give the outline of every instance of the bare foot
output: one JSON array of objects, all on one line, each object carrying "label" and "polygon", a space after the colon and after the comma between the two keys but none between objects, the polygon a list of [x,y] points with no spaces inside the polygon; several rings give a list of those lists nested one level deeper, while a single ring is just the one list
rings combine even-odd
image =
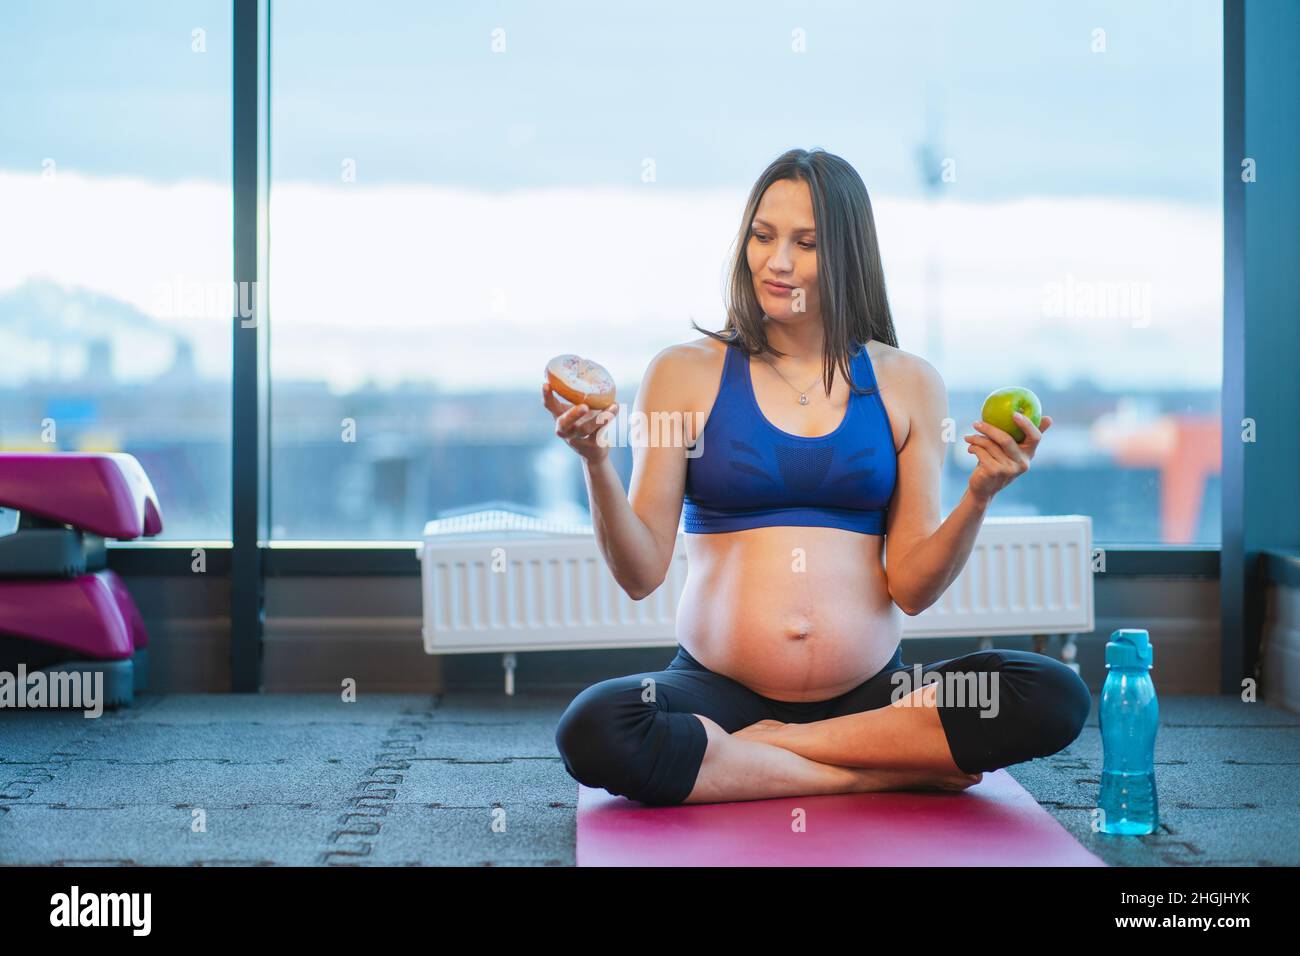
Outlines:
[{"label": "bare foot", "polygon": [[733,732],[731,736],[743,739],[754,740],[779,746],[781,737],[788,725],[783,722],[772,719],[765,719]]},{"label": "bare foot", "polygon": [[983,773],[967,774],[957,771],[949,773],[938,770],[894,770],[871,768],[859,768],[860,781],[848,792],[862,792],[900,790],[926,790],[961,791],[982,782]]}]

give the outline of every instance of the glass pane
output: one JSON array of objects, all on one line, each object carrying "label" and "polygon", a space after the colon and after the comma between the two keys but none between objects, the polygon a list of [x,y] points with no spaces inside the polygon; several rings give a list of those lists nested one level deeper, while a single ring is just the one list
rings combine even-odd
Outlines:
[{"label": "glass pane", "polygon": [[166,539],[228,539],[230,535],[231,224],[231,8],[229,0],[121,3],[18,0],[0,10],[0,63],[5,64],[0,103],[5,128],[0,140],[0,450],[125,451],[140,460],[159,495]]},{"label": "glass pane", "polygon": [[[613,373],[626,411],[649,361],[661,348],[699,338],[689,323],[721,329],[724,279],[749,188],[769,161],[791,146],[821,146],[852,162],[871,191],[899,347],[931,362],[945,378],[954,425],[942,481],[944,513],[956,506],[976,461],[962,440],[988,392],[1010,384],[1031,387],[1054,422],[1029,474],[995,497],[992,515],[1090,513],[1097,541],[1217,545],[1222,278],[1221,203],[1221,3],[1211,0],[1176,4],[998,2],[711,4],[500,3],[481,9],[400,1],[367,5],[276,0],[272,34],[272,197],[273,535],[282,538],[417,538],[426,520],[502,510],[551,521],[583,520],[588,505],[578,457],[558,440],[538,394],[546,359],[565,351],[593,357]],[[627,487],[632,452],[623,446],[613,457]]]}]

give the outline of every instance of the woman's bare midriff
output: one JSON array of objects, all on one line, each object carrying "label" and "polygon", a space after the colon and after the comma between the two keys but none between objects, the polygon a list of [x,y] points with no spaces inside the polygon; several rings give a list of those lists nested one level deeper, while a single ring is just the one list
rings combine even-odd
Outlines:
[{"label": "woman's bare midriff", "polygon": [[892,657],[900,639],[903,614],[889,598],[880,552],[882,537],[837,529],[814,527],[770,527],[712,534],[687,534],[686,541],[689,571],[677,611],[676,633],[679,643],[705,667],[732,678],[765,697],[789,701],[821,701],[847,692],[878,672]]},{"label": "woman's bare midriff", "polygon": [[[884,537],[834,528],[795,526],[771,526],[728,532],[685,535],[689,571],[676,614],[677,641],[700,663],[769,698],[786,701],[823,701],[847,692],[874,675],[892,659],[900,639],[904,615],[889,596],[882,555]],[[872,341],[871,356],[893,433],[903,445],[909,432],[904,397],[895,393],[890,347]],[[700,378],[714,383],[700,394],[698,408],[711,409],[723,358],[708,339],[700,347],[715,350]],[[830,431],[842,415],[849,395],[837,380],[837,408],[828,409],[824,431]],[[769,398],[765,385],[754,386],[761,408],[779,407]],[[794,422],[775,422],[789,431]],[[706,426],[707,415],[697,420]]]}]

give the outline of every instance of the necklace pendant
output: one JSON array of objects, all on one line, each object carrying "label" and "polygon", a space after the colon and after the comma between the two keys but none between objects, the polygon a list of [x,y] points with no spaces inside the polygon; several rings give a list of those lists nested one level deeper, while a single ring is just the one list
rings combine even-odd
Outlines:
[{"label": "necklace pendant", "polygon": [[808,399],[806,394],[801,394],[799,400],[801,405],[808,405]]}]

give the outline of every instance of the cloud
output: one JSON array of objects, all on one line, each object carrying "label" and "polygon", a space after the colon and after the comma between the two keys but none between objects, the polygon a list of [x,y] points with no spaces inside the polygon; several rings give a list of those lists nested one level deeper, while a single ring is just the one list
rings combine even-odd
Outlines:
[{"label": "cloud", "polygon": [[[367,381],[435,380],[449,390],[516,387],[538,379],[545,360],[561,350],[590,354],[605,363],[621,382],[636,381],[656,350],[696,337],[688,322],[721,327],[725,274],[747,189],[676,191],[663,187],[523,190],[505,194],[426,186],[321,185],[287,182],[272,188],[271,283],[274,375],[327,382],[342,391]],[[1176,202],[1029,197],[1007,202],[933,202],[880,195],[873,200],[900,347],[934,360],[951,387],[1034,373],[1065,381],[1086,375],[1119,390],[1139,380],[1146,386],[1217,387],[1221,363],[1222,242],[1219,209]],[[0,232],[0,294],[38,276],[118,299],[194,340],[197,366],[207,376],[230,374],[231,190],[206,181],[170,185],[59,172],[54,179],[0,171],[0,202],[8,227]],[[1051,312],[1051,289],[1138,283],[1149,292],[1149,316],[1090,317],[1084,309]],[[938,281],[927,298],[927,273]],[[926,325],[937,314],[937,334]]]}]

